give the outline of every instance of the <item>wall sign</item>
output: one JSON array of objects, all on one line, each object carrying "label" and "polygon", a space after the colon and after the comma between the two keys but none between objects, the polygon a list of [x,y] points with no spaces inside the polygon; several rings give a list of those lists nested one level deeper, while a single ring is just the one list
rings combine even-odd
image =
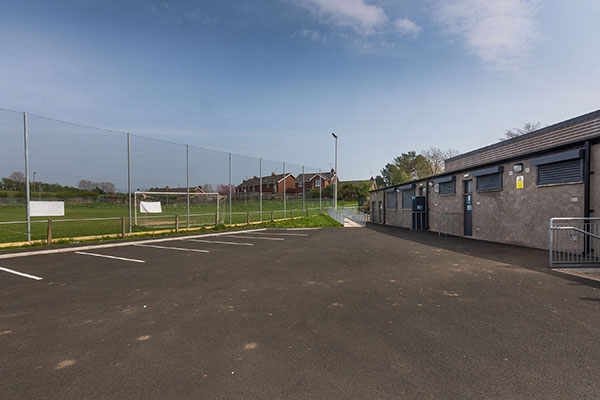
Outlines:
[{"label": "wall sign", "polygon": [[523,189],[524,187],[524,176],[517,176],[516,179],[516,189]]}]

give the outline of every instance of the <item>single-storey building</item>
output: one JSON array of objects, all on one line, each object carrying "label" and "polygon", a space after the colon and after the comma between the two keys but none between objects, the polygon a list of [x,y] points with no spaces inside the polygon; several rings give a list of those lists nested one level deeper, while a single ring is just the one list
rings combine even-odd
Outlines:
[{"label": "single-storey building", "polygon": [[589,217],[600,216],[600,110],[469,152],[446,160],[444,173],[401,184],[371,191],[370,202],[371,222],[407,228],[449,233],[484,240],[545,249],[549,248],[549,220],[554,217]]}]

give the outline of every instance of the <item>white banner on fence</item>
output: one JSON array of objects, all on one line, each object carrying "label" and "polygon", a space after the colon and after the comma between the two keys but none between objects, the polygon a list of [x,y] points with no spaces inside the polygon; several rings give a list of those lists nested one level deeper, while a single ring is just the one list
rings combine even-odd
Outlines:
[{"label": "white banner on fence", "polygon": [[161,204],[160,202],[147,202],[141,201],[140,204],[140,212],[143,213],[162,213],[162,209]]},{"label": "white banner on fence", "polygon": [[30,215],[33,217],[39,217],[64,216],[64,202],[58,201],[30,201]]}]

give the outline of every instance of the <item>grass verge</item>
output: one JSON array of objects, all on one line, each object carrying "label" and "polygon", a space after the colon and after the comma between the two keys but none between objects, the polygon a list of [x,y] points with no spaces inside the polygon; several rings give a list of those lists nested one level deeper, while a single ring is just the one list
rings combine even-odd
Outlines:
[{"label": "grass verge", "polygon": [[[155,237],[176,236],[183,236],[205,232],[240,230],[262,228],[301,228],[324,227],[339,227],[343,226],[333,219],[326,215],[315,215],[311,216],[270,222],[254,223],[250,225],[220,225],[216,227],[200,227],[196,229],[192,229],[177,233],[175,231],[156,234],[151,233],[128,236],[124,238],[106,237],[99,237],[94,239],[84,240],[75,238],[63,239],[57,239],[53,241],[52,246],[69,245],[98,242],[129,240]],[[27,248],[48,247],[47,243],[42,242],[40,243],[33,243],[2,248],[0,251]]]}]

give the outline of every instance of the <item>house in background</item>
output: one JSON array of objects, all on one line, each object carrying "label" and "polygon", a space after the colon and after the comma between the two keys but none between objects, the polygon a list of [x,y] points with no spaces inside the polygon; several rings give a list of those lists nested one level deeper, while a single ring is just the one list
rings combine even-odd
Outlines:
[{"label": "house in background", "polygon": [[[171,187],[167,186],[163,188],[152,188],[148,190],[151,192],[157,192],[178,193],[186,193],[188,188],[184,187],[170,188]],[[202,187],[202,185],[195,186],[197,187],[190,186],[190,193],[205,193],[205,192]]]},{"label": "house in background", "polygon": [[[296,192],[296,178],[291,173],[281,174],[275,174],[274,171],[271,175],[262,177],[262,193],[284,194],[284,187],[287,193]],[[236,194],[254,194],[258,195],[260,192],[261,179],[255,175],[253,178],[243,181],[240,185],[236,186],[235,191]]]},{"label": "house in background", "polygon": [[307,192],[313,189],[318,189],[321,184],[323,189],[329,185],[336,182],[336,175],[333,168],[331,171],[326,173],[317,174],[313,173],[308,173],[304,174],[304,183],[303,180],[303,175],[299,174],[295,179],[296,193],[302,193],[303,189]]}]

